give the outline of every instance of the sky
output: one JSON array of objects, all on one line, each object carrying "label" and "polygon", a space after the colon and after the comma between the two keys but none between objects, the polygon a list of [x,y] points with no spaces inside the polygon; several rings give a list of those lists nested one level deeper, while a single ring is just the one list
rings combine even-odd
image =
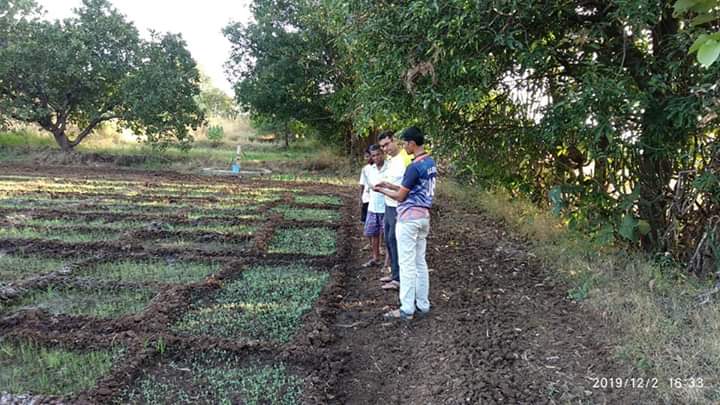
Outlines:
[{"label": "sky", "polygon": [[[187,44],[189,50],[203,72],[209,76],[215,86],[232,95],[231,85],[225,77],[223,65],[230,55],[230,44],[222,34],[221,29],[231,21],[247,22],[250,18],[249,0],[213,0],[191,1],[163,0],[111,0],[112,4],[145,35],[149,28],[159,32],[181,33]],[[82,0],[39,0],[38,2],[47,12],[45,17],[51,20],[73,16],[73,9],[81,6]]]}]

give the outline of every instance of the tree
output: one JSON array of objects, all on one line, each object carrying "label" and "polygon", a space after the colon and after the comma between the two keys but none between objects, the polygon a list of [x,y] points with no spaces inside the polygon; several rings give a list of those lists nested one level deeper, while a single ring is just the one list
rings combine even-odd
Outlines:
[{"label": "tree", "polygon": [[[150,41],[141,40],[134,26],[113,8],[107,0],[84,0],[75,17],[61,21],[50,22],[33,19],[20,19],[15,21],[13,29],[2,32],[0,55],[0,106],[12,119],[37,124],[52,134],[62,150],[69,151],[79,144],[103,122],[115,119],[120,127],[129,128],[139,135],[144,135],[148,143],[159,144],[178,143],[185,145],[192,141],[188,128],[195,128],[204,122],[204,117],[193,98],[199,93],[199,75],[196,66],[179,35],[152,33]],[[70,125],[80,129],[77,134],[71,134]]]},{"label": "tree", "polygon": [[224,118],[233,119],[237,117],[238,111],[237,107],[232,97],[228,96],[224,91],[214,86],[211,80],[208,76],[201,73],[200,89],[200,93],[197,97],[197,102],[206,115],[210,115]]},{"label": "tree", "polygon": [[287,146],[290,136],[290,128],[295,125],[310,128],[329,138],[333,137],[349,125],[331,109],[332,101],[343,85],[333,60],[333,43],[314,17],[317,7],[314,2],[279,0],[256,0],[253,5],[255,21],[247,25],[233,23],[224,28],[224,33],[233,45],[232,55],[227,65],[228,74],[235,83],[235,92],[238,103],[255,118],[282,130]]},{"label": "tree", "polygon": [[[607,241],[620,237],[652,251],[670,251],[683,260],[695,245],[703,227],[701,218],[717,214],[718,187],[707,187],[718,175],[711,173],[717,150],[718,113],[717,64],[705,68],[693,63],[687,51],[699,35],[718,28],[715,21],[685,25],[676,12],[676,0],[549,1],[521,0],[450,0],[441,2],[411,1],[330,0],[321,2],[256,0],[259,23],[236,30],[240,79],[236,92],[255,111],[303,120],[303,103],[314,101],[332,113],[336,122],[352,122],[355,133],[367,133],[376,128],[399,128],[417,124],[428,132],[433,151],[449,162],[454,173],[470,181],[507,188],[514,194],[524,194],[566,216],[570,224]],[[333,85],[331,93],[313,92],[325,78]],[[709,4],[712,0],[682,0],[678,3]]]},{"label": "tree", "polygon": [[[681,24],[673,9],[674,1],[638,0],[593,1],[504,1],[386,2],[330,0],[328,28],[334,35],[353,85],[344,101],[346,111],[352,111],[357,132],[376,127],[401,127],[412,124],[422,125],[432,136],[433,150],[451,161],[457,174],[531,196],[538,203],[559,204],[571,222],[599,235],[616,234],[653,250],[671,250],[681,256],[688,252],[696,225],[690,217],[678,218],[673,206],[676,195],[672,187],[682,172],[701,171],[710,163],[717,127],[717,68],[703,69],[690,62],[687,51],[701,27]],[[699,213],[710,206],[696,207]]]}]

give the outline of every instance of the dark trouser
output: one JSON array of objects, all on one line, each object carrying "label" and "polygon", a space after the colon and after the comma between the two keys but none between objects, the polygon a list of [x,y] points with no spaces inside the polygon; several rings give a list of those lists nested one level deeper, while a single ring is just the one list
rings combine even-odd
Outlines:
[{"label": "dark trouser", "polygon": [[368,211],[369,203],[363,203],[361,210],[361,222],[364,224],[366,220]]},{"label": "dark trouser", "polygon": [[391,207],[386,205],[385,209],[384,224],[384,234],[387,254],[390,256],[392,279],[398,282],[400,281],[399,270],[397,241],[395,229],[396,227],[396,207]]}]

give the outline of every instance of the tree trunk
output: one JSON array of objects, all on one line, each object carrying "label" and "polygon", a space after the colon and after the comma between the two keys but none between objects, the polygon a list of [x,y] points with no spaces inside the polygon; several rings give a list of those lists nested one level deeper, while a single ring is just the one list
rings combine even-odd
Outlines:
[{"label": "tree trunk", "polygon": [[672,151],[679,147],[677,141],[680,137],[671,131],[676,131],[667,120],[667,116],[661,102],[650,106],[644,115],[643,124],[644,128],[640,140],[641,151],[638,160],[639,212],[640,218],[646,220],[650,225],[650,233],[641,239],[643,248],[648,251],[661,251],[667,249],[663,236],[668,226],[668,206],[671,200],[669,189],[673,173]]},{"label": "tree trunk", "polygon": [[642,239],[643,248],[648,251],[659,250],[664,250],[662,236],[666,230],[668,224],[667,219],[667,211],[668,199],[664,192],[667,185],[666,180],[669,181],[669,168],[670,164],[667,160],[651,154],[647,154],[640,157],[640,164],[639,193],[640,197],[639,206],[639,210],[640,218],[649,222],[651,231],[647,236]]},{"label": "tree trunk", "polygon": [[285,149],[289,149],[289,145],[290,133],[289,129],[287,125],[285,125],[284,128],[284,145]]},{"label": "tree trunk", "polygon": [[64,131],[57,131],[53,132],[54,137],[57,143],[64,152],[70,152],[73,150],[73,146],[70,142]]}]

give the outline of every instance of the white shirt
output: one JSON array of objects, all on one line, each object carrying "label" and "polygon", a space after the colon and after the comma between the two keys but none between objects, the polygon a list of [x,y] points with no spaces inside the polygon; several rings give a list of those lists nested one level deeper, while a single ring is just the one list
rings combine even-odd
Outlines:
[{"label": "white shirt", "polygon": [[367,172],[372,169],[372,164],[366,164],[363,168],[360,176],[359,185],[362,185],[364,187],[361,199],[363,203],[369,203],[370,199],[370,190],[371,186],[369,182]]},{"label": "white shirt", "polygon": [[370,190],[370,199],[368,209],[369,212],[376,213],[385,213],[385,198],[384,194],[373,191],[372,188],[383,180],[383,175],[390,169],[387,160],[379,170],[376,165],[372,165],[371,169],[368,172],[368,178],[371,189]]},{"label": "white shirt", "polygon": [[[385,165],[390,167],[384,172],[383,181],[399,186],[401,186],[402,181],[406,168],[404,160],[399,152],[397,155],[385,161]],[[392,207],[398,207],[398,201],[387,196],[384,197],[386,207],[387,206]]]}]

